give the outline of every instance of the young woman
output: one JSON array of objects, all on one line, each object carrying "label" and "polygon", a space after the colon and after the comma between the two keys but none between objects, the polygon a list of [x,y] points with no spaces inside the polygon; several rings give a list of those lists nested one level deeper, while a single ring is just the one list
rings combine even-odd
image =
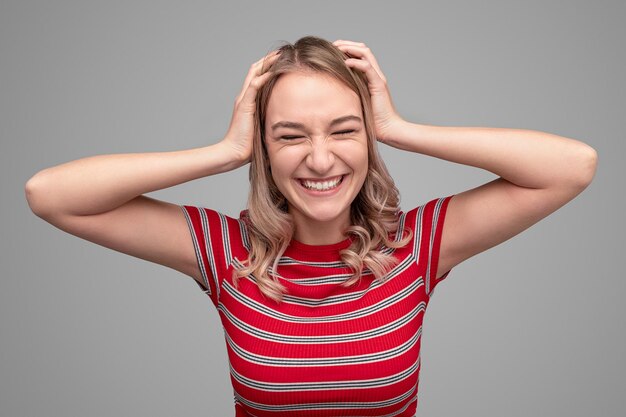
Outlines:
[{"label": "young woman", "polygon": [[[192,277],[217,307],[225,331],[237,416],[312,415],[361,415],[414,416],[417,405],[422,318],[436,285],[459,263],[516,235],[570,201],[590,184],[596,170],[597,152],[582,142],[542,132],[516,129],[441,127],[415,124],[402,119],[395,110],[383,75],[372,52],[362,43],[341,40],[331,43],[317,37],[306,37],[271,53],[252,65],[237,98],[229,130],[221,142],[201,148],[174,152],[94,156],[42,170],[26,183],[27,200],[34,213],[64,231],[127,254],[168,266]],[[492,171],[500,178],[456,195],[438,198],[405,212],[399,209],[399,195],[377,151],[376,141],[401,149]],[[251,185],[248,208],[236,219],[207,208],[172,204],[147,197],[142,194],[244,166],[249,163]]]}]

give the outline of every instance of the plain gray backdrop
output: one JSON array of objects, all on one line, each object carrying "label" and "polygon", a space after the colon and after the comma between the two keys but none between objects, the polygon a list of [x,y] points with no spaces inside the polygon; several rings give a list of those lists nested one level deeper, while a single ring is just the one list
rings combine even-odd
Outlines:
[{"label": "plain gray backdrop", "polygon": [[[2,222],[0,300],[0,416],[233,416],[234,409],[223,334],[216,310],[192,279],[172,270],[106,249],[62,232],[32,214],[24,198],[24,184],[39,169],[96,154],[181,150],[220,141],[228,127],[234,101],[251,63],[286,40],[292,42],[307,34],[365,42],[373,51],[389,81],[391,94],[401,115],[412,122],[454,126],[484,126],[535,129],[581,140],[598,150],[599,164],[594,182],[572,202],[518,236],[457,266],[435,294],[425,316],[418,416],[622,416],[626,406],[625,285],[620,265],[624,265],[624,158],[626,2],[620,1],[337,1],[295,2],[123,1],[44,1],[0,0],[0,105]],[[384,147],[380,148],[401,191],[404,210],[434,198],[460,192],[496,178],[490,172]],[[172,202],[207,206],[235,216],[244,208],[247,194],[247,168],[150,194]]]}]

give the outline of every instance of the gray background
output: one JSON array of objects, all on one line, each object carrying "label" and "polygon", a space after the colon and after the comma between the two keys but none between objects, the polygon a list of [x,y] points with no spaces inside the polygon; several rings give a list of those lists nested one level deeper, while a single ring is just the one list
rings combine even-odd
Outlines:
[{"label": "gray background", "polygon": [[[217,142],[227,130],[234,101],[250,64],[284,40],[293,41],[308,34],[367,42],[388,78],[397,110],[410,121],[441,125],[525,128],[550,132],[585,141],[599,152],[599,167],[593,185],[568,205],[515,238],[456,267],[432,299],[425,321],[418,416],[619,416],[625,411],[625,282],[617,267],[624,264],[624,156],[626,7],[624,1],[504,1],[324,2],[80,1],[0,1],[0,108],[2,212],[0,303],[0,416],[233,416],[233,404],[224,339],[216,311],[192,280],[178,272],[81,241],[47,224],[29,211],[22,189],[28,178],[42,168],[96,154],[179,150]],[[385,147],[382,151],[402,193],[405,210],[440,196],[470,189],[494,178],[492,173]],[[157,192],[153,196],[177,203],[205,205],[235,216],[245,204],[247,189],[246,168]]]}]

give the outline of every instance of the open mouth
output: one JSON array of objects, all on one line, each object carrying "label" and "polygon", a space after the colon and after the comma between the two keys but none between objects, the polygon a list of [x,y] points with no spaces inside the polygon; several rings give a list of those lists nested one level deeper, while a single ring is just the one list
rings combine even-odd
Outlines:
[{"label": "open mouth", "polygon": [[332,190],[338,187],[342,182],[345,176],[343,175],[337,177],[321,181],[319,180],[299,179],[300,184],[305,188],[309,190],[315,191],[319,191],[323,192]]}]

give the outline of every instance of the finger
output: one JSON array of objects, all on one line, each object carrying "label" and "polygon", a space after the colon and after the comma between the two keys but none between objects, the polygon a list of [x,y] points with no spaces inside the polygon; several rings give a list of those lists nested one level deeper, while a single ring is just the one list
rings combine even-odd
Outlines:
[{"label": "finger", "polygon": [[243,103],[245,105],[252,105],[251,109],[255,108],[256,95],[258,91],[267,81],[273,73],[270,70],[252,79],[248,85],[246,90],[242,96],[239,104]]},{"label": "finger", "polygon": [[347,52],[353,55],[360,57],[366,57],[373,62],[378,63],[373,53],[370,48],[363,44],[339,44],[335,46],[343,52]]},{"label": "finger", "polygon": [[365,44],[361,42],[357,42],[348,40],[337,40],[332,43],[336,46],[339,45],[347,45],[360,46],[362,47],[366,46]]},{"label": "finger", "polygon": [[353,58],[349,58],[344,62],[350,67],[355,68],[365,73],[367,79],[370,86],[375,89],[379,88],[384,90],[386,81],[382,78],[373,66],[369,61],[360,59]]},{"label": "finger", "polygon": [[276,50],[276,51],[271,52],[262,58],[258,60],[252,64],[245,79],[241,90],[239,96],[240,97],[244,94],[248,86],[253,78],[263,73],[264,68],[269,68],[276,60],[279,55],[280,51]]},{"label": "finger", "polygon": [[255,64],[257,64],[261,66],[261,68],[266,68],[274,62],[275,62],[281,51],[279,50],[274,50],[267,54],[256,62]]},{"label": "finger", "polygon": [[364,59],[370,62],[373,67],[376,71],[381,79],[386,82],[386,78],[383,73],[379,66],[377,61],[373,54],[369,48],[365,46],[355,45],[341,44],[336,46],[342,51],[349,54],[354,57]]},{"label": "finger", "polygon": [[236,102],[240,101],[248,88],[249,84],[256,76],[260,75],[264,72],[275,62],[279,55],[280,51],[276,49],[276,51],[271,52],[262,58],[252,64],[248,72],[241,89],[237,97]]}]

